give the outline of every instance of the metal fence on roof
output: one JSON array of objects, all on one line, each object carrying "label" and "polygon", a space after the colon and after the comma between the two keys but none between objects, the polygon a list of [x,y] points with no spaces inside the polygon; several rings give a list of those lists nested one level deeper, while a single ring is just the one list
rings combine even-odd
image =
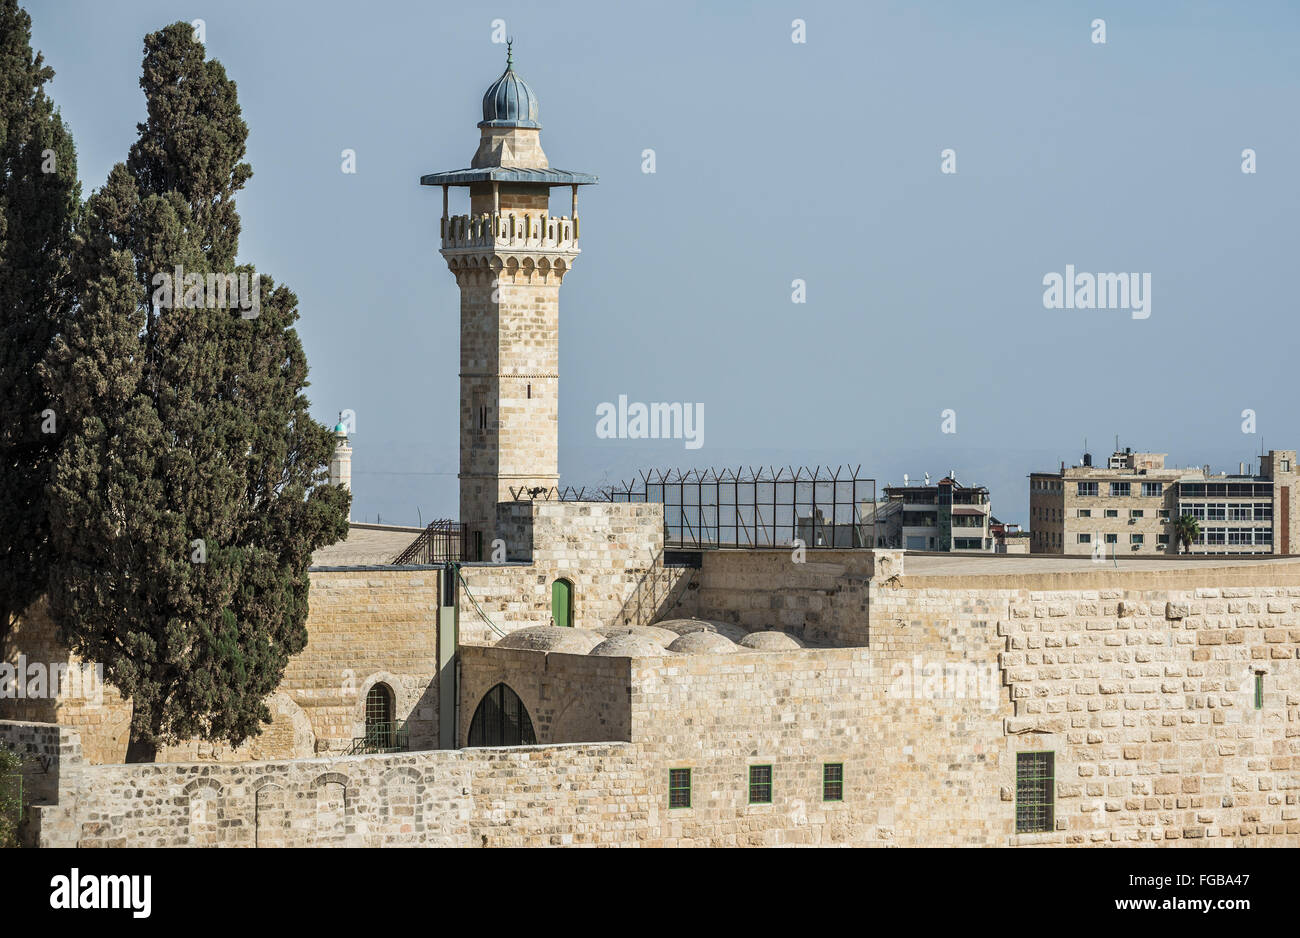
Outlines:
[{"label": "metal fence on roof", "polygon": [[648,502],[664,504],[666,549],[757,548],[791,548],[798,539],[808,548],[869,548],[875,543],[874,512],[861,507],[875,505],[876,480],[860,475],[860,467],[758,467],[645,470],[633,481],[595,488],[523,488],[511,491],[515,498],[574,501]]}]

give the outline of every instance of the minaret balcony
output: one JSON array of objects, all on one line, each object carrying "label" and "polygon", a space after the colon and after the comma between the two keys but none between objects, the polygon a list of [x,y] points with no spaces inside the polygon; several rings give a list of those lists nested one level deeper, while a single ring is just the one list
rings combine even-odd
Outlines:
[{"label": "minaret balcony", "polygon": [[578,235],[579,223],[577,217],[557,216],[522,213],[492,213],[477,215],[462,215],[441,218],[441,243],[443,253],[455,251],[501,251],[578,253]]}]

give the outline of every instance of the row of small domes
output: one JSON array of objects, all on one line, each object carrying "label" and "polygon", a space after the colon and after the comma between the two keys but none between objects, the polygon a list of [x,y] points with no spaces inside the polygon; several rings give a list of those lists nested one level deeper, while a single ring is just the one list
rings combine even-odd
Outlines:
[{"label": "row of small domes", "polygon": [[497,647],[610,657],[657,657],[675,654],[727,654],[743,651],[781,651],[805,647],[805,642],[783,631],[747,632],[738,626],[709,620],[678,619],[647,626],[612,628],[604,632],[556,626],[533,626],[511,632],[496,643]]}]

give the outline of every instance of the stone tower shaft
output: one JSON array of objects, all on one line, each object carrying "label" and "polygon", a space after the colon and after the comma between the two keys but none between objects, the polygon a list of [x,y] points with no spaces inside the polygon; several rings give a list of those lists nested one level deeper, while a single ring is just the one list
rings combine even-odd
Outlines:
[{"label": "stone tower shaft", "polygon": [[[594,176],[550,168],[540,144],[536,97],[510,65],[484,96],[480,143],[469,168],[423,176],[421,184],[442,186],[441,252],[460,289],[460,519],[471,531],[471,555],[480,560],[493,539],[506,536],[497,530],[497,503],[512,500],[520,490],[553,489],[558,483],[558,436],[559,288],[578,255],[577,187],[597,182]],[[550,215],[550,189],[559,186],[570,188],[572,199],[570,215]],[[469,213],[450,215],[449,190],[454,187],[469,189]]]}]

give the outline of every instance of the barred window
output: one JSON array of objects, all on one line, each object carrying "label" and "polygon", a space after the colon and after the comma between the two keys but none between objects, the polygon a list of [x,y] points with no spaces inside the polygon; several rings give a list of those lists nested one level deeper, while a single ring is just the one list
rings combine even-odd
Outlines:
[{"label": "barred window", "polygon": [[365,736],[367,744],[381,748],[388,748],[392,747],[393,725],[393,696],[389,687],[383,683],[376,683],[367,694],[365,702]]},{"label": "barred window", "polygon": [[823,801],[843,801],[843,763],[826,763],[823,767]]},{"label": "barred window", "polygon": [[749,804],[770,804],[772,800],[772,765],[755,765],[749,767]]},{"label": "barred window", "polygon": [[687,768],[669,769],[669,808],[691,808],[691,769]]},{"label": "barred window", "polygon": [[1054,752],[1021,752],[1017,754],[1016,805],[1016,833],[1048,832],[1054,828]]}]

